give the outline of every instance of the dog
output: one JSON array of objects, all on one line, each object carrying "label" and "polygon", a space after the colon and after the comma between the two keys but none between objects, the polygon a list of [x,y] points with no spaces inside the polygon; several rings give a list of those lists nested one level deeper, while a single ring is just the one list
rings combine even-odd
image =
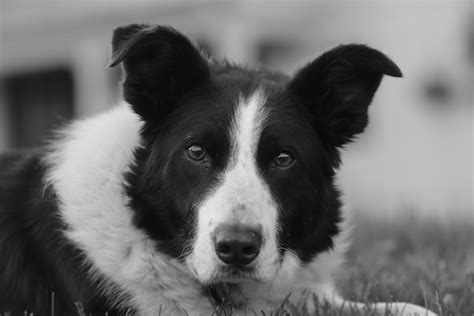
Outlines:
[{"label": "dog", "polygon": [[[338,295],[333,281],[344,261],[344,255],[349,243],[348,222],[340,193],[334,183],[340,160],[340,149],[365,130],[368,120],[368,107],[384,75],[401,77],[402,73],[393,61],[377,50],[358,44],[342,45],[324,53],[290,77],[280,73],[246,68],[230,62],[207,57],[186,37],[170,27],[134,24],[117,28],[113,33],[110,67],[121,64],[125,75],[122,84],[124,102],[105,113],[74,122],[59,133],[47,146],[27,152],[0,155],[0,311],[14,315],[32,312],[36,315],[75,315],[78,304],[89,315],[117,315],[125,313],[141,315],[210,315],[228,305],[235,315],[269,312],[286,301],[296,304],[312,294],[343,310],[365,308],[367,304],[348,302]],[[406,303],[374,303],[370,307],[383,316],[389,308],[396,315],[436,315],[424,308]],[[315,311],[314,300],[309,299],[304,303],[308,311]]]}]

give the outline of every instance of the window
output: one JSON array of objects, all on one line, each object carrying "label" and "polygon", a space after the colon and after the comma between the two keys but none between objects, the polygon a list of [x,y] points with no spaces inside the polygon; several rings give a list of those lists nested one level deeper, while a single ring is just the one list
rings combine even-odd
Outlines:
[{"label": "window", "polygon": [[40,72],[12,75],[3,78],[0,82],[3,86],[7,119],[9,123],[9,138],[8,143],[14,148],[32,146],[40,144],[46,135],[50,133],[53,128],[59,127],[62,122],[71,118],[74,114],[73,93],[73,81],[71,71],[65,68],[59,68]]}]

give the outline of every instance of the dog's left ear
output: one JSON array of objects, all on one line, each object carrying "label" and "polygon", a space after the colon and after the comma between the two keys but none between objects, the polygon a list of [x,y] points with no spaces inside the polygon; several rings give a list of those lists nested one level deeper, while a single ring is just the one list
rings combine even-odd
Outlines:
[{"label": "dog's left ear", "polygon": [[123,83],[123,90],[124,98],[145,121],[157,122],[163,120],[174,108],[179,99],[199,84],[205,82],[209,77],[209,68],[207,62],[193,44],[183,35],[171,28],[167,27],[138,24],[132,24],[115,29],[112,41],[112,53],[108,67],[112,67],[122,62],[125,75],[125,79]]},{"label": "dog's left ear", "polygon": [[289,90],[311,113],[313,126],[325,145],[330,148],[338,148],[351,141],[356,134],[362,133],[368,122],[368,108],[384,74],[396,77],[403,76],[400,70],[390,59],[380,52],[363,45],[352,44],[339,46],[325,53],[300,70],[289,83]]}]

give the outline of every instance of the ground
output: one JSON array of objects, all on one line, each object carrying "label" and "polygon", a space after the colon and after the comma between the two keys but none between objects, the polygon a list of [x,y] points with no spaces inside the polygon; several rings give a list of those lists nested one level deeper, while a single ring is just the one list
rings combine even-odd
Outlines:
[{"label": "ground", "polygon": [[[360,216],[353,231],[354,242],[348,255],[347,274],[340,279],[339,287],[346,298],[367,303],[377,301],[404,301],[426,306],[441,316],[474,316],[474,220],[445,223],[411,217],[393,222],[382,220],[374,221]],[[340,310],[333,310],[323,303],[316,315],[341,315]],[[293,314],[305,314],[303,310],[289,306],[284,309]],[[363,313],[352,312],[348,315],[373,315],[370,311]],[[288,315],[281,310],[279,315]]]}]

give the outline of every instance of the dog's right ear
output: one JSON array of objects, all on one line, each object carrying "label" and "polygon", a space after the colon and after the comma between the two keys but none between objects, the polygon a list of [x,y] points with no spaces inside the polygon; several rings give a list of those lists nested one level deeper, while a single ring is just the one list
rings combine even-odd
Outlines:
[{"label": "dog's right ear", "polygon": [[126,26],[118,27],[114,32],[112,42],[112,52],[108,67],[113,67],[122,62],[125,75],[123,86],[123,92],[124,98],[145,121],[162,121],[174,107],[180,98],[200,83],[207,81],[209,77],[209,68],[207,62],[191,42],[183,35],[171,28],[167,27],[138,24],[134,24]]}]

